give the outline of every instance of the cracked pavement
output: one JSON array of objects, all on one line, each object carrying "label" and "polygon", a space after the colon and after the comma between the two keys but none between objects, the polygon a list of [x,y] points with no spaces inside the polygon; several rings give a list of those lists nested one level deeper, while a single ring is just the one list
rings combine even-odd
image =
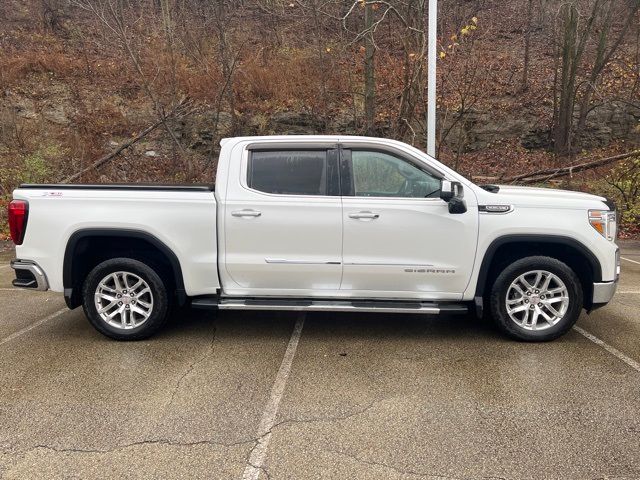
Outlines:
[{"label": "cracked pavement", "polygon": [[[79,309],[59,315],[0,346],[0,478],[186,478],[241,479],[252,450],[267,434],[270,439],[265,463],[259,466],[261,479],[441,479],[640,478],[640,373],[574,330],[555,343],[525,344],[505,339],[491,327],[470,317],[429,317],[358,314],[308,314],[274,426],[258,438],[257,429],[295,323],[296,313],[269,313],[181,311],[160,334],[145,342],[115,343],[94,331]],[[640,265],[625,261],[619,292],[611,305],[581,318],[578,325],[635,361],[640,361]],[[65,307],[61,294],[9,290],[12,270],[0,267],[0,340]],[[640,244],[631,242],[623,245],[624,256],[640,262]],[[4,264],[12,255],[3,254],[0,260]]]}]

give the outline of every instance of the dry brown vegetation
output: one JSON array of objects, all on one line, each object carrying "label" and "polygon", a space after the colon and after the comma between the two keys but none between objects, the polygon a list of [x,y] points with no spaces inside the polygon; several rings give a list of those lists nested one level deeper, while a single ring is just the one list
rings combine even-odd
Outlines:
[{"label": "dry brown vegetation", "polygon": [[[12,188],[24,181],[58,181],[82,170],[158,121],[161,126],[110,161],[81,175],[82,182],[164,181],[213,181],[219,138],[232,135],[294,133],[369,134],[396,138],[423,148],[426,122],[425,0],[233,0],[5,0],[0,6],[0,185],[5,202]],[[438,159],[474,178],[494,181],[537,169],[563,166],[633,150],[640,142],[640,0],[440,0],[438,82]],[[638,157],[562,179],[562,185],[614,195],[625,210],[625,231],[633,233],[640,217]],[[187,106],[179,115],[165,117],[178,103]]]}]

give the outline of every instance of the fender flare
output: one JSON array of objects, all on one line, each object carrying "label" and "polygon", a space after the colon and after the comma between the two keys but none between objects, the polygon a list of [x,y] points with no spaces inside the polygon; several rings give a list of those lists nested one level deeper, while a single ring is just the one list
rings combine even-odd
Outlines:
[{"label": "fender flare", "polygon": [[67,306],[72,309],[80,306],[82,302],[80,289],[74,284],[73,273],[74,252],[79,241],[86,238],[110,236],[114,237],[133,238],[147,241],[165,255],[170,264],[175,283],[177,299],[179,304],[182,305],[186,302],[186,294],[181,266],[178,258],[174,252],[164,243],[153,235],[147,232],[133,229],[111,228],[88,228],[75,231],[69,238],[65,248],[63,268],[63,278],[64,296]]},{"label": "fender flare", "polygon": [[489,270],[496,252],[498,248],[506,244],[513,243],[550,243],[563,245],[573,248],[582,254],[589,264],[593,273],[593,282],[599,282],[602,278],[602,269],[600,263],[592,251],[579,241],[573,238],[564,236],[550,235],[520,234],[509,234],[494,239],[485,252],[478,275],[478,279],[476,284],[475,297],[482,299],[486,285]]}]

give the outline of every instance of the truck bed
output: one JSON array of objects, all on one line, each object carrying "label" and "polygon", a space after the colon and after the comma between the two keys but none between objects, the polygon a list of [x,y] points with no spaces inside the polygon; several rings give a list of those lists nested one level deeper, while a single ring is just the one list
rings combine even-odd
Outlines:
[{"label": "truck bed", "polygon": [[219,286],[217,270],[216,201],[212,185],[116,184],[22,184],[14,193],[14,198],[27,201],[29,205],[28,221],[23,244],[16,247],[17,258],[33,260],[46,272],[50,290],[64,291],[63,274],[65,256],[74,256],[67,252],[72,240],[80,235],[91,236],[113,236],[112,244],[119,245],[124,237],[146,238],[150,242],[163,245],[174,254],[184,277],[184,289],[188,296],[215,294]]}]

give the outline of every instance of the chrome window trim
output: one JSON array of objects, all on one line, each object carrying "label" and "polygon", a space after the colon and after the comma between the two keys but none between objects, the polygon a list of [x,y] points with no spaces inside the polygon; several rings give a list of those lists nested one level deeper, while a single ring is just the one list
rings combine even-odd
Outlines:
[{"label": "chrome window trim", "polygon": [[[245,190],[260,195],[273,198],[292,199],[340,199],[341,197],[337,195],[317,195],[295,194],[277,194],[265,192],[249,187],[247,180],[248,174],[248,160],[251,149],[245,146],[242,153],[240,169],[240,186]],[[322,148],[324,147],[318,147],[314,148],[310,147],[305,148],[301,147],[300,150],[309,150]],[[279,145],[272,149],[274,150],[278,150]],[[271,149],[271,144],[268,148]],[[258,147],[252,148],[257,149]]]}]

